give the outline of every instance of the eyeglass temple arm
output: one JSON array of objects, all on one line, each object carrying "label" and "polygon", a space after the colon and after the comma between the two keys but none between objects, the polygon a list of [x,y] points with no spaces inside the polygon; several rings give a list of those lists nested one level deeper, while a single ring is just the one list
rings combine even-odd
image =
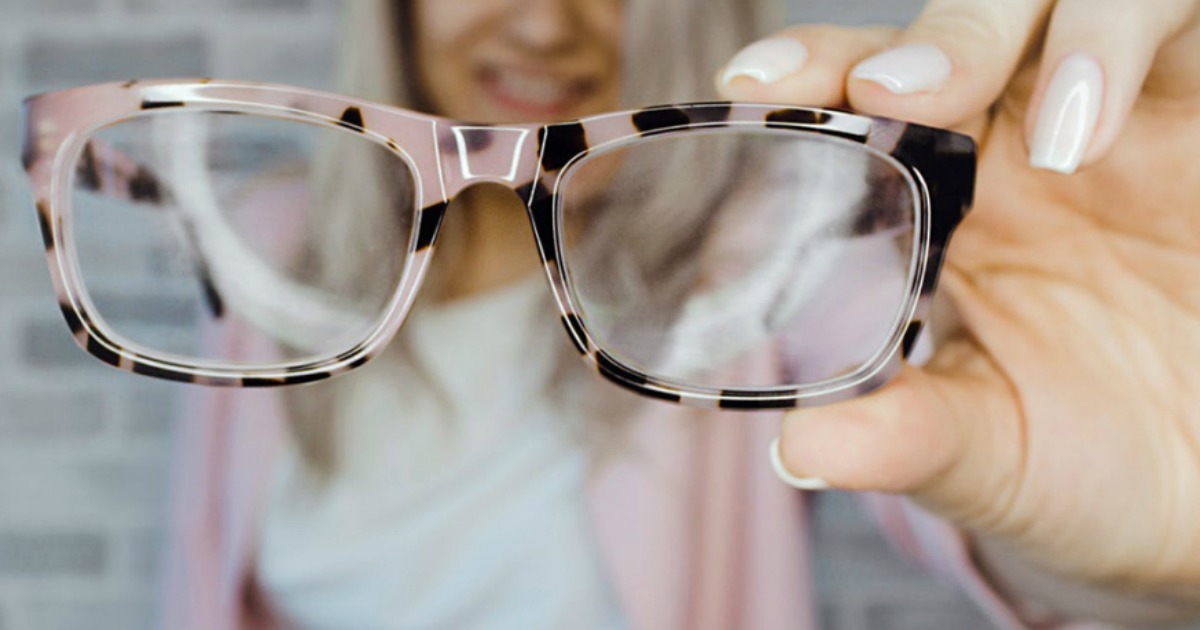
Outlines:
[{"label": "eyeglass temple arm", "polygon": [[179,212],[177,206],[163,203],[165,199],[173,198],[173,193],[149,168],[135,161],[98,139],[92,139],[85,146],[78,163],[75,180],[79,186],[89,191],[171,212],[180,225],[205,304],[214,319],[222,319],[226,311],[225,301],[213,280],[210,264],[205,257],[199,242],[195,225],[185,213]]}]

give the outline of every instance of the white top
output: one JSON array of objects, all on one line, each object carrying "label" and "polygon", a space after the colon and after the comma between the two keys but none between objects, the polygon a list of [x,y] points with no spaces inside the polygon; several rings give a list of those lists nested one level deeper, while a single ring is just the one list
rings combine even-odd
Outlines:
[{"label": "white top", "polygon": [[[627,626],[603,572],[584,506],[586,457],[579,440],[584,404],[549,394],[563,338],[545,281],[539,275],[506,289],[412,313],[402,335],[410,353],[388,353],[344,379],[336,409],[337,473],[325,488],[308,479],[294,446],[283,455],[268,502],[257,566],[262,588],[277,612],[305,630],[478,629],[618,628]],[[745,213],[723,213],[708,244],[712,285],[696,285],[666,335],[656,372],[688,373],[726,364],[780,331],[825,339],[829,348],[801,346],[806,364],[828,357],[843,359],[857,347],[823,327],[809,329],[795,323],[820,315],[812,299],[829,282],[841,283],[832,296],[859,301],[882,291],[883,308],[870,301],[863,313],[882,313],[887,327],[907,287],[902,273],[908,267],[887,232],[874,239],[856,239],[833,219],[871,193],[863,176],[869,156],[860,154],[858,170],[835,143],[790,146],[762,184],[751,185],[729,203],[766,212],[749,221]],[[840,158],[840,169],[815,169],[797,180],[796,164],[828,161]],[[860,273],[847,275],[844,265],[852,263]]]},{"label": "white top", "polygon": [[572,409],[546,394],[561,339],[546,334],[553,310],[545,280],[539,276],[506,289],[415,312],[404,325],[412,360],[387,353],[348,378],[336,408],[338,468],[325,487],[313,484],[294,445],[289,445],[278,463],[265,513],[258,562],[258,579],[277,615],[305,630],[478,629],[623,628],[627,626],[603,571],[584,506],[585,454],[573,431]]}]

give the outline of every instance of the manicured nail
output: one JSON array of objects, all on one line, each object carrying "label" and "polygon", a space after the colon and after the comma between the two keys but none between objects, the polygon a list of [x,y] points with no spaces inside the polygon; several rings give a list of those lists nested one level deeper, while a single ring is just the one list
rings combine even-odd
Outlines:
[{"label": "manicured nail", "polygon": [[913,44],[887,51],[861,62],[852,72],[852,78],[876,82],[894,93],[902,95],[935,91],[947,81],[952,71],[952,65],[946,54],[936,46],[925,44]]},{"label": "manicured nail", "polygon": [[749,77],[763,83],[772,83],[800,69],[806,63],[809,54],[806,45],[792,38],[779,37],[762,40],[748,46],[741,51],[728,63],[722,78],[722,83],[729,84],[734,78],[742,76]]},{"label": "manicured nail", "polygon": [[1098,123],[1103,95],[1104,74],[1099,61],[1090,55],[1075,53],[1062,60],[1048,86],[1039,112],[1031,145],[1030,163],[1033,167],[1071,175],[1078,169],[1090,144]]},{"label": "manicured nail", "polygon": [[770,459],[773,470],[782,481],[788,485],[801,490],[821,491],[830,489],[830,484],[823,479],[812,477],[807,478],[796,476],[789,472],[782,461],[779,438],[775,438],[770,445]]}]

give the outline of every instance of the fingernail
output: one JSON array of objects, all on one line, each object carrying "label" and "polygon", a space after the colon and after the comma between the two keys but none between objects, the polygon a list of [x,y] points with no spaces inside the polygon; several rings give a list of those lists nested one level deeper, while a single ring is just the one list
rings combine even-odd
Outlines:
[{"label": "fingernail", "polygon": [[809,54],[806,46],[794,38],[780,38],[764,39],[748,46],[735,55],[726,67],[721,81],[727,85],[736,77],[744,76],[752,78],[762,83],[772,83],[800,69],[806,63]]},{"label": "fingernail", "polygon": [[1097,127],[1103,93],[1104,75],[1099,62],[1093,57],[1080,52],[1062,59],[1048,86],[1039,112],[1031,145],[1030,163],[1033,167],[1065,174],[1073,174],[1081,163]]},{"label": "fingernail", "polygon": [[782,461],[779,438],[775,438],[770,445],[770,459],[773,470],[782,481],[788,485],[801,490],[820,491],[831,489],[830,484],[821,478],[796,476],[787,470]]},{"label": "fingernail", "polygon": [[876,82],[896,94],[910,94],[935,91],[947,81],[952,71],[952,65],[946,54],[936,46],[925,44],[912,44],[884,52],[862,62],[852,70],[852,78]]}]

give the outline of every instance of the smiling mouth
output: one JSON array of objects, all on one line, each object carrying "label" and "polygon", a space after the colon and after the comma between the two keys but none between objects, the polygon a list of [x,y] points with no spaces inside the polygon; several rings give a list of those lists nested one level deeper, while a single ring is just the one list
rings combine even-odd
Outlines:
[{"label": "smiling mouth", "polygon": [[488,66],[481,69],[478,76],[480,83],[488,95],[503,107],[525,115],[556,117],[570,113],[588,99],[597,90],[597,81],[589,79],[562,80],[545,73],[524,71],[509,67]]}]

